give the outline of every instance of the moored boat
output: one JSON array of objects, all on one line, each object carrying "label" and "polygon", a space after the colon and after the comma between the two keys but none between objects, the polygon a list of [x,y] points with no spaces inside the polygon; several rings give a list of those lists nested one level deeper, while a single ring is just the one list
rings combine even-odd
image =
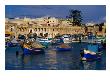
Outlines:
[{"label": "moored boat", "polygon": [[55,49],[58,51],[71,51],[73,49],[68,45],[63,43]]},{"label": "moored boat", "polygon": [[11,41],[7,41],[6,44],[7,47],[14,47],[18,45],[18,43],[15,38]]},{"label": "moored boat", "polygon": [[32,48],[28,50],[33,54],[44,54],[44,49],[42,48]]},{"label": "moored boat", "polygon": [[71,51],[71,48],[63,48],[57,47],[56,50],[59,51]]},{"label": "moored boat", "polygon": [[64,43],[71,43],[70,37],[67,35],[63,35],[62,38]]},{"label": "moored boat", "polygon": [[40,54],[44,53],[44,51],[43,47],[40,43],[34,42],[27,42],[29,43],[24,43],[23,47],[25,51],[29,52],[27,53],[25,54]]},{"label": "moored boat", "polygon": [[90,45],[92,44],[88,45],[88,49],[85,49],[80,52],[82,62],[83,61],[90,61],[97,60],[101,60],[101,53],[102,55],[100,48],[99,50],[99,46],[97,45]]},{"label": "moored boat", "polygon": [[46,39],[41,38],[36,41],[39,42],[44,46],[46,47],[44,48],[48,48],[49,44],[50,46],[51,40],[47,39]]}]

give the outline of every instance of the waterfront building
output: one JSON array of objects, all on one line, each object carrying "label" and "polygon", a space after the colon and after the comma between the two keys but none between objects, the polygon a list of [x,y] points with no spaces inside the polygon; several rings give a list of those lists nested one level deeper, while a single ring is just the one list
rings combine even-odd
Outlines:
[{"label": "waterfront building", "polygon": [[5,33],[7,33],[11,32],[11,35],[15,36],[17,38],[19,34],[25,35],[26,36],[30,33],[36,33],[38,37],[39,36],[45,36],[45,34],[47,38],[53,38],[58,34],[62,35],[65,34],[70,34],[72,35],[77,34],[81,34],[85,35],[89,32],[91,32],[96,35],[103,35],[103,37],[106,33],[106,24],[104,23],[105,24],[101,24],[95,25],[97,24],[92,25],[82,26],[72,26],[70,22],[66,20],[61,20],[54,17],[49,17],[47,16],[45,17],[33,19],[27,18],[26,17],[23,19],[18,18],[14,19],[6,19],[5,24]]}]

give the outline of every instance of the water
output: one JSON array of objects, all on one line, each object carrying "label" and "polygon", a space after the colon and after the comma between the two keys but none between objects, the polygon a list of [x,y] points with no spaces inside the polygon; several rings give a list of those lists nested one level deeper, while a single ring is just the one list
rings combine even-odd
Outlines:
[{"label": "water", "polygon": [[[24,56],[21,48],[19,47],[21,46],[13,47],[9,47],[6,49],[5,64],[5,69],[8,70],[105,70],[106,68],[106,53],[105,51],[107,50],[103,50],[102,60],[101,61],[97,61],[87,62],[85,61],[81,62],[80,59],[80,50],[81,48],[85,48],[87,47],[87,43],[74,43],[70,44],[72,47],[72,51],[59,52],[55,50],[55,47],[57,46],[49,46],[49,48],[45,49],[45,54],[41,54],[37,55],[32,54],[25,56]],[[16,51],[19,51],[19,55],[16,55]]]}]

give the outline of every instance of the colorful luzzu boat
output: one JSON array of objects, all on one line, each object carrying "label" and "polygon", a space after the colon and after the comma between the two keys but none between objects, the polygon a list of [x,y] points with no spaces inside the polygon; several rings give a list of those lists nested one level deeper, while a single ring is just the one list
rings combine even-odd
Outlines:
[{"label": "colorful luzzu boat", "polygon": [[33,54],[44,54],[44,49],[40,48],[32,48],[28,50]]},{"label": "colorful luzzu boat", "polygon": [[[41,45],[36,43],[32,43],[31,45],[24,43],[23,48],[24,55],[28,55],[33,54],[37,55],[38,54],[43,54],[44,52],[43,46],[41,46]],[[36,45],[37,45],[37,46],[36,47]]]},{"label": "colorful luzzu boat", "polygon": [[65,44],[62,44],[55,49],[58,51],[71,51],[72,49],[69,45]]},{"label": "colorful luzzu boat", "polygon": [[101,60],[101,52],[98,52],[98,46],[94,45],[88,45],[88,49],[84,49],[83,51],[84,52],[80,54],[83,54],[81,56],[81,60],[84,61],[90,61],[97,60]]},{"label": "colorful luzzu boat", "polygon": [[71,51],[71,48],[63,48],[57,47],[56,50],[59,51]]},{"label": "colorful luzzu boat", "polygon": [[41,38],[36,41],[38,42],[46,48],[48,48],[49,44],[50,46],[51,40],[52,39],[45,39]]},{"label": "colorful luzzu boat", "polygon": [[17,44],[11,42],[7,42],[6,45],[8,47],[15,47]]},{"label": "colorful luzzu boat", "polygon": [[94,52],[92,52],[88,50],[84,50],[84,54],[82,58],[80,59],[83,61],[87,61],[100,60],[101,58],[101,56],[98,52],[98,54]]}]

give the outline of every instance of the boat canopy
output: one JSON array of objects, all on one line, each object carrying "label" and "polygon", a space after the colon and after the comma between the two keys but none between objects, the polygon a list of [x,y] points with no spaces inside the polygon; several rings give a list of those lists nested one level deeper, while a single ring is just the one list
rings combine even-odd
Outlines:
[{"label": "boat canopy", "polygon": [[88,51],[89,50],[96,53],[98,52],[98,45],[96,43],[95,45],[91,44],[86,47],[88,47]]},{"label": "boat canopy", "polygon": [[15,38],[10,42],[13,43],[18,43]]}]

